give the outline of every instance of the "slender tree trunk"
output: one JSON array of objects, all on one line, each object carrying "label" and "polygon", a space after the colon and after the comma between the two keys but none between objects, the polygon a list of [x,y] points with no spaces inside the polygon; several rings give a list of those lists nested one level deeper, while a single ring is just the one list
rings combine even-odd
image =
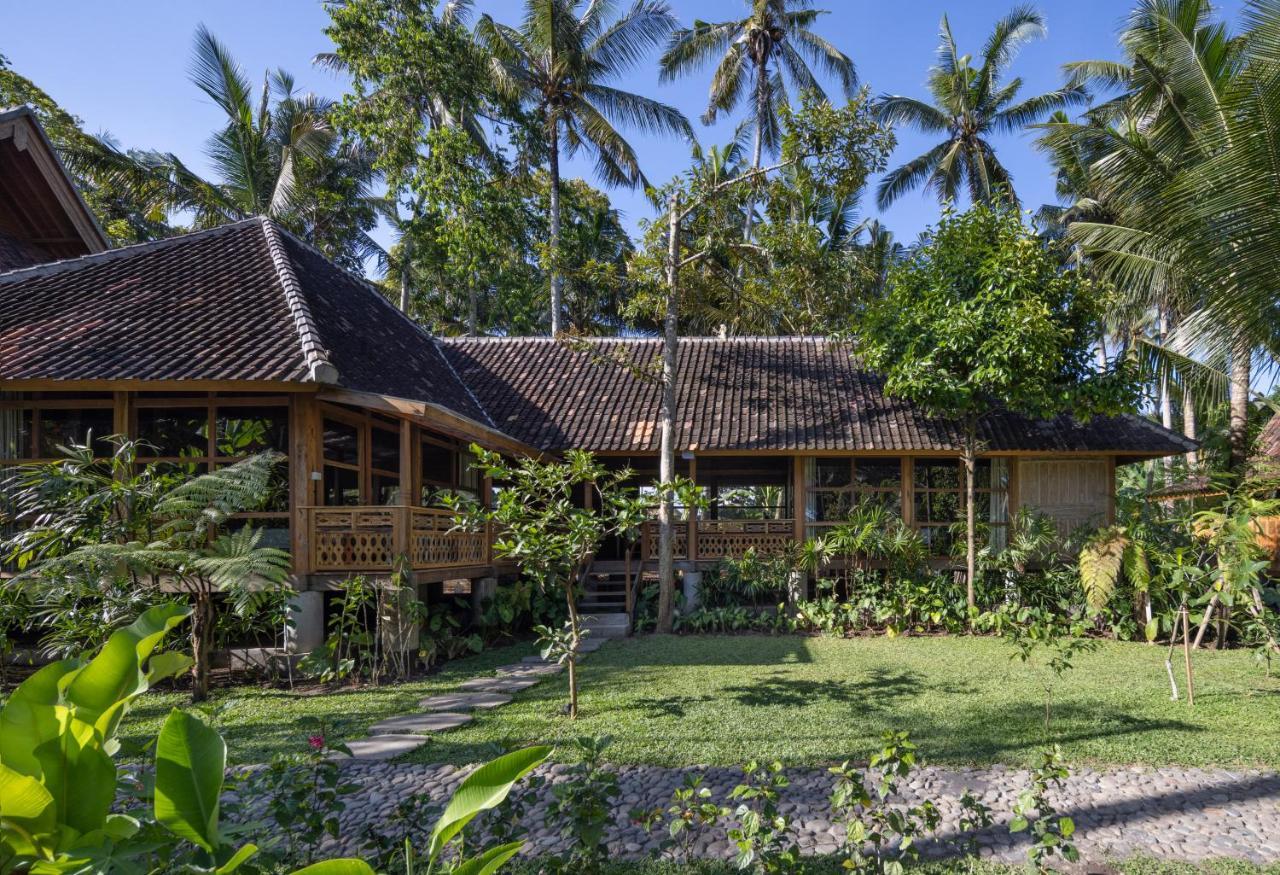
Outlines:
[{"label": "slender tree trunk", "polygon": [[553,120],[550,126],[549,182],[550,222],[550,246],[553,260],[550,273],[551,319],[551,336],[557,336],[562,330],[562,311],[563,279],[560,274],[560,246],[561,232],[560,197],[560,175],[558,145],[558,123]]},{"label": "slender tree trunk", "polygon": [[660,419],[660,441],[659,480],[663,489],[658,509],[659,529],[659,594],[657,632],[665,634],[672,632],[675,585],[674,556],[674,497],[669,488],[675,478],[674,441],[675,434],[678,325],[679,218],[680,199],[678,194],[672,194],[669,206],[668,235],[667,293],[662,364],[662,401]]},{"label": "slender tree trunk", "polygon": [[576,720],[578,713],[578,690],[576,670],[577,655],[580,641],[579,622],[576,605],[576,588],[574,584],[575,576],[571,576],[567,579],[566,588],[566,595],[569,617],[572,650],[567,662],[570,703],[569,704],[569,719]]},{"label": "slender tree trunk", "polygon": [[191,635],[193,664],[192,669],[192,702],[204,701],[208,698],[209,686],[210,662],[213,632],[213,609],[211,595],[199,584],[197,589],[193,594],[193,603]]},{"label": "slender tree trunk", "polygon": [[971,418],[966,424],[966,430],[963,460],[966,484],[966,595],[968,608],[973,609],[976,605],[975,581],[976,577],[976,525],[975,500],[976,438],[976,424]]},{"label": "slender tree trunk", "polygon": [[400,308],[404,313],[408,313],[411,296],[411,278],[412,236],[406,232],[402,237],[400,283]]},{"label": "slender tree trunk", "polygon": [[[1182,428],[1184,436],[1193,440],[1197,439],[1198,430],[1197,415],[1193,396],[1184,382],[1182,401]],[[1198,454],[1197,450],[1190,450],[1185,456],[1188,467],[1193,469],[1198,466]]]},{"label": "slender tree trunk", "polygon": [[478,320],[479,292],[474,277],[469,284],[467,327],[467,336],[475,336],[478,334]]},{"label": "slender tree trunk", "polygon": [[1230,417],[1229,424],[1230,446],[1230,469],[1237,473],[1242,470],[1248,456],[1248,424],[1249,396],[1251,377],[1251,356],[1247,343],[1243,343],[1232,352],[1230,368]]},{"label": "slender tree trunk", "polygon": [[[1162,426],[1169,430],[1173,430],[1173,415],[1172,400],[1170,392],[1171,388],[1167,372],[1162,376],[1159,388],[1159,406]],[[1165,311],[1162,307],[1159,312],[1158,321],[1159,342],[1163,347],[1167,341],[1169,330],[1169,320]],[[1165,485],[1170,487],[1173,483],[1173,472],[1169,459],[1163,459],[1160,463],[1164,476]]]},{"label": "slender tree trunk", "polygon": [[[768,111],[767,74],[767,64],[761,61],[756,68],[756,126],[753,149],[752,170],[757,172],[762,165],[763,151],[763,124]],[[743,232],[744,242],[749,242],[752,234],[755,200],[754,192],[756,183],[754,177],[750,183]]]}]

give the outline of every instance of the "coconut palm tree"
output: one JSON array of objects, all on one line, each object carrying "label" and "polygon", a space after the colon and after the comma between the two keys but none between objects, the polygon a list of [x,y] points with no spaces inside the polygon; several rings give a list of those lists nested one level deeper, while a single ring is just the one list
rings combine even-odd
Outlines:
[{"label": "coconut palm tree", "polygon": [[560,158],[586,150],[595,157],[597,174],[608,184],[634,187],[646,183],[635,151],[615,126],[621,123],[646,132],[672,133],[692,139],[692,130],[686,118],[676,108],[608,84],[632,69],[673,31],[677,24],[666,3],[659,0],[639,0],[624,15],[612,16],[615,3],[608,0],[526,0],[524,18],[518,27],[502,24],[486,14],[479,19],[475,33],[491,54],[491,71],[498,91],[518,100],[538,118],[547,151],[550,190],[549,241],[553,255],[550,276],[552,335],[560,331],[563,324],[563,276],[555,264],[561,244],[560,187]]},{"label": "coconut palm tree", "polygon": [[[853,61],[810,28],[825,11],[811,9],[811,0],[745,0],[750,12],[746,17],[717,23],[699,21],[674,33],[661,61],[661,81],[671,81],[695,71],[718,58],[703,122],[712,125],[722,114],[732,113],[745,98],[751,100],[748,118],[754,137],[751,169],[760,169],[764,153],[777,154],[781,140],[779,112],[787,102],[787,83],[794,89],[825,95],[814,69],[836,78],[846,96],[851,96],[858,81]],[[749,238],[753,214],[750,203],[746,212],[744,236]]]},{"label": "coconut palm tree", "polygon": [[928,134],[945,135],[940,143],[884,176],[877,191],[878,206],[883,210],[904,194],[922,185],[943,201],[954,201],[965,188],[974,202],[989,202],[998,197],[1017,203],[1010,174],[998,159],[991,141],[992,135],[1016,132],[1061,108],[1086,102],[1087,94],[1079,83],[1019,100],[1022,80],[1016,77],[1006,82],[1005,73],[1023,44],[1046,34],[1042,14],[1028,6],[1019,6],[997,22],[984,46],[978,68],[972,65],[970,55],[962,55],[957,47],[946,15],[942,19],[937,61],[928,78],[932,102],[896,95],[882,95],[875,106],[882,121],[910,126]]},{"label": "coconut palm tree", "polygon": [[[1178,332],[1209,355],[1229,358],[1232,466],[1240,466],[1247,455],[1249,394],[1257,350],[1276,347],[1278,314],[1275,289],[1280,288],[1280,271],[1274,255],[1280,242],[1280,226],[1274,209],[1280,200],[1280,140],[1272,127],[1280,122],[1280,6],[1268,0],[1252,0],[1244,9],[1245,31],[1237,36],[1213,18],[1208,3],[1192,0],[1143,0],[1130,18],[1120,40],[1127,53],[1124,62],[1107,67],[1096,62],[1074,65],[1077,77],[1121,86],[1122,94],[1112,105],[1137,117],[1143,134],[1140,148],[1112,136],[1110,150],[1094,169],[1115,212],[1114,222],[1078,221],[1070,226],[1069,237],[1082,245],[1097,266],[1133,304],[1148,300],[1153,290],[1194,289]],[[1096,137],[1093,126],[1081,126],[1076,137]]]},{"label": "coconut palm tree", "polygon": [[225,122],[209,139],[205,153],[215,173],[206,179],[175,154],[152,151],[123,152],[108,147],[95,161],[95,168],[167,210],[188,212],[194,227],[206,228],[257,215],[274,217],[345,266],[357,270],[366,257],[382,257],[382,250],[368,234],[376,222],[372,161],[361,150],[340,145],[328,118],[333,102],[314,94],[299,94],[293,76],[282,70],[269,71],[257,90],[227,47],[202,24],[196,32],[191,73],[192,82],[224,113]]}]

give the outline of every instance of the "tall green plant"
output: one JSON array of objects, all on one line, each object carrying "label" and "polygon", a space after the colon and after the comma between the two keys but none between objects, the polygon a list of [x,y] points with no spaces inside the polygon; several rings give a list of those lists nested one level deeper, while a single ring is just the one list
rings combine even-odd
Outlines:
[{"label": "tall green plant", "polygon": [[1133,389],[1121,370],[1096,370],[1091,346],[1098,335],[1099,301],[1094,286],[1075,272],[1062,273],[1056,259],[1022,223],[1018,211],[1000,204],[979,204],[963,214],[948,209],[910,260],[892,269],[885,298],[873,305],[858,325],[859,353],[867,366],[883,374],[886,393],[914,402],[931,415],[947,420],[965,469],[966,555],[969,606],[973,608],[976,558],[975,474],[983,416],[1001,410],[1049,419],[1066,413],[1085,418],[1096,413],[1121,411],[1131,402]]}]

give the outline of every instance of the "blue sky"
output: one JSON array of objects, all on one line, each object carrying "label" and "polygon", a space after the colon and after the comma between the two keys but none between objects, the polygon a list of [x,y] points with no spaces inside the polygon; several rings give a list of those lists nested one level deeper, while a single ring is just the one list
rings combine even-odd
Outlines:
[{"label": "blue sky", "polygon": [[[344,84],[329,73],[311,68],[310,57],[330,46],[322,31],[328,18],[318,0],[130,0],[126,2],[6,3],[0,47],[15,69],[31,78],[95,132],[108,131],[125,146],[172,150],[197,169],[206,167],[201,152],[204,140],[219,122],[219,111],[186,79],[191,42],[196,25],[202,21],[220,36],[255,80],[270,66],[294,71],[302,88],[337,97]],[[947,12],[962,52],[977,54],[993,21],[1014,4],[970,0],[821,0],[815,5],[832,10],[816,29],[854,59],[862,81],[874,91],[924,97],[927,71],[932,62],[940,17]],[[1059,85],[1061,64],[1070,60],[1117,56],[1115,33],[1131,5],[1127,0],[1044,0],[1038,5],[1048,22],[1048,39],[1028,45],[1013,66],[1028,95]],[[709,130],[695,121],[704,108],[711,70],[674,84],[658,84],[655,61],[627,78],[623,85],[675,105],[693,119],[702,142],[719,142],[730,136],[732,121]],[[1026,206],[1034,207],[1053,198],[1053,176],[1026,134],[1000,138],[995,144]],[[646,175],[656,183],[666,180],[687,164],[688,146],[675,140],[634,136]],[[909,241],[938,216],[938,205],[921,193],[906,196],[880,217],[901,240]],[[745,0],[671,0],[681,21],[740,17]],[[611,195],[631,226],[653,212],[639,191],[613,190]],[[891,167],[922,152],[930,141],[911,131],[901,131]],[[519,21],[520,0],[480,0],[477,7],[503,21]],[[568,171],[590,178],[590,164],[578,159]],[[1235,16],[1241,0],[1227,0],[1221,8]],[[863,204],[864,215],[876,215],[870,192]]]}]

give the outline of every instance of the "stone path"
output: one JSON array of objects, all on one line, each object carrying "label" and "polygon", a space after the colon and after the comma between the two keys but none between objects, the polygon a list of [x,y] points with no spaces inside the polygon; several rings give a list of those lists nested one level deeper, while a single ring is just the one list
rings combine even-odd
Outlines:
[{"label": "stone path", "polygon": [[[1210,858],[1238,858],[1261,864],[1280,861],[1280,773],[1251,771],[1131,768],[1108,771],[1079,770],[1053,798],[1061,813],[1073,817],[1077,827],[1075,840],[1086,863],[1098,864],[1139,854],[1170,860],[1198,861]],[[962,854],[970,837],[957,833],[958,799],[967,787],[994,811],[996,825],[975,837],[981,856],[1014,863],[1026,862],[1027,838],[1008,833],[1009,812],[1028,775],[1025,771],[996,767],[987,769],[924,767],[903,787],[906,804],[932,797],[945,819],[937,837],[921,844],[925,853],[934,857]],[[440,807],[470,769],[444,765],[401,765],[360,761],[344,768],[344,776],[362,788],[347,800],[344,835],[355,835],[363,824],[384,822],[401,800],[415,794],[426,794]],[[628,819],[631,808],[666,804],[686,771],[701,773],[716,799],[728,805],[727,794],[742,776],[738,769],[718,768],[682,770],[643,766],[619,767],[621,794],[616,801],[610,845],[614,857],[638,858],[650,855],[659,844]],[[788,770],[791,785],[783,794],[782,810],[792,819],[794,836],[806,853],[833,853],[843,837],[843,828],[832,823],[827,801],[832,776],[822,770]],[[530,833],[527,851],[536,854],[559,850],[563,843],[544,820],[550,794],[545,785],[535,796],[524,821]],[[733,854],[722,827],[697,841],[699,856],[730,858]],[[555,783],[565,767],[543,766],[537,771]]]},{"label": "stone path", "polygon": [[[1213,858],[1238,858],[1261,864],[1280,862],[1280,772],[1135,767],[1108,771],[1075,770],[1063,790],[1050,796],[1061,814],[1072,817],[1077,828],[1075,840],[1085,862],[1096,864],[1140,854],[1169,860],[1198,861]],[[384,824],[403,800],[420,795],[441,808],[469,769],[443,765],[405,765],[383,762],[420,747],[430,736],[471,722],[473,709],[501,708],[514,695],[563,669],[535,656],[459,684],[460,692],[435,695],[422,701],[423,712],[392,717],[372,727],[368,738],[348,742],[353,757],[344,764],[344,776],[360,788],[346,799],[343,836],[359,836],[366,825]],[[1008,832],[1011,808],[1027,782],[1027,772],[1004,767],[978,768],[927,767],[917,771],[903,788],[902,805],[932,798],[943,816],[943,825],[935,837],[917,844],[930,856],[957,856],[976,846],[982,856],[1013,863],[1026,861],[1027,836]],[[609,839],[612,855],[625,858],[649,857],[661,841],[629,821],[630,810],[666,805],[688,771],[698,773],[719,802],[729,805],[728,794],[742,776],[738,769],[626,766],[617,768],[621,786]],[[833,777],[824,770],[793,770],[780,808],[791,820],[794,837],[805,853],[835,853],[843,837],[843,828],[834,822],[827,802]],[[545,823],[551,794],[546,785],[532,796],[525,818],[529,836],[526,853],[541,854],[563,849],[554,824]],[[958,831],[959,798],[967,789],[993,810],[995,825],[979,834],[969,836]],[[734,855],[723,826],[697,838],[696,854],[709,858],[730,858]],[[563,778],[565,766],[550,765],[537,770],[552,784]],[[353,853],[357,848],[334,845],[331,849]],[[430,822],[422,824],[424,840]]]}]

